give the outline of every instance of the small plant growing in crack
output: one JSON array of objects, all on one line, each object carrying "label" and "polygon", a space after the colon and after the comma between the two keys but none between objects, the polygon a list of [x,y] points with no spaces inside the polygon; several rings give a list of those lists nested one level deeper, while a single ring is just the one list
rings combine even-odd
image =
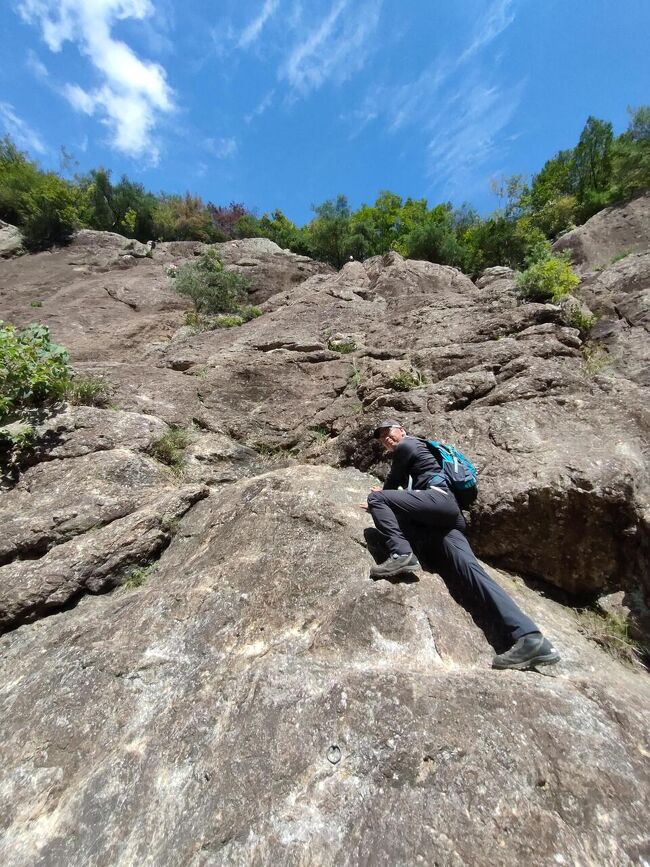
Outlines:
[{"label": "small plant growing in crack", "polygon": [[348,354],[354,352],[357,348],[356,341],[352,338],[347,337],[343,338],[330,338],[328,340],[328,348],[332,351],[342,354]]},{"label": "small plant growing in crack", "polygon": [[620,661],[629,665],[650,660],[650,648],[643,645],[630,636],[628,624],[624,617],[613,613],[601,613],[592,609],[581,609],[576,614],[578,621],[578,631],[599,645],[612,656]]},{"label": "small plant growing in crack", "polygon": [[165,464],[171,467],[174,472],[181,473],[184,463],[184,450],[189,443],[190,439],[189,433],[185,430],[179,427],[171,426],[167,432],[159,439],[152,444],[150,451],[153,457]]},{"label": "small plant growing in crack", "polygon": [[586,373],[590,376],[595,376],[613,364],[613,360],[609,354],[600,346],[589,344],[585,344],[580,348],[583,358],[583,362]]},{"label": "small plant growing in crack", "polygon": [[408,391],[426,385],[426,380],[423,374],[412,366],[410,369],[403,369],[397,374],[390,379],[388,383],[391,388],[398,391]]},{"label": "small plant growing in crack", "polygon": [[319,441],[325,441],[330,438],[331,434],[330,430],[326,426],[322,425],[316,425],[309,428],[310,431],[314,434],[314,438]]},{"label": "small plant growing in crack", "polygon": [[121,585],[124,591],[130,591],[143,586],[151,575],[157,570],[157,564],[151,564],[143,567],[137,567],[131,570],[126,576]]}]

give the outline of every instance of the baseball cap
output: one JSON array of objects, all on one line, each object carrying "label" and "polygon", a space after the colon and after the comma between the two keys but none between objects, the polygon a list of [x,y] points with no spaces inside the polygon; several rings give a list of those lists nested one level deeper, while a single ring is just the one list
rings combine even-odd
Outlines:
[{"label": "baseball cap", "polygon": [[389,419],[381,422],[375,429],[373,434],[374,438],[378,438],[381,430],[383,429],[395,427],[402,427],[402,424],[398,421],[393,419]]}]

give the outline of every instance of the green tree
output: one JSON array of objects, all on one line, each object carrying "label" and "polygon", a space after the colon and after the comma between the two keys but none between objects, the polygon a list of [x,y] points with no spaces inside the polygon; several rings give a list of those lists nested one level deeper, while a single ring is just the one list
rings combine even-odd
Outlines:
[{"label": "green tree", "polygon": [[650,187],[650,106],[642,106],[636,109],[628,109],[630,116],[630,122],[627,130],[615,142],[613,148],[613,170],[612,175],[613,195],[618,199],[627,199]]},{"label": "green tree", "polygon": [[153,214],[153,232],[156,238],[164,241],[179,240],[193,240],[211,243],[221,240],[220,234],[213,224],[211,216],[202,199],[188,192],[185,196],[161,194],[156,203]]},{"label": "green tree", "polygon": [[582,219],[586,219],[607,204],[609,200],[608,192],[612,177],[613,128],[611,123],[589,116],[574,152],[572,172],[574,185]]},{"label": "green tree", "polygon": [[83,218],[86,225],[91,228],[103,231],[115,231],[116,221],[113,205],[113,187],[110,179],[111,171],[101,168],[91,170],[88,175],[78,179],[78,183],[83,192],[84,209]]},{"label": "green tree", "polygon": [[114,216],[115,231],[128,237],[134,237],[141,241],[146,242],[154,237],[154,212],[156,205],[156,198],[145,190],[142,184],[130,181],[127,176],[123,175],[118,183],[113,186],[111,206]]},{"label": "green tree", "polygon": [[26,153],[19,151],[10,137],[6,135],[0,142],[0,219],[15,225],[21,226],[25,218],[26,195],[37,186],[41,174],[36,164],[29,160]]},{"label": "green tree", "polygon": [[351,214],[347,199],[344,195],[340,195],[334,200],[328,200],[321,204],[312,207],[316,215],[308,227],[311,247],[316,258],[331,264],[340,269],[350,254],[351,241],[350,222]]},{"label": "green tree", "polygon": [[32,250],[43,250],[55,244],[66,244],[79,224],[78,201],[79,197],[77,189],[54,173],[40,175],[36,184],[23,198],[23,214],[22,229],[25,246]]},{"label": "green tree", "polygon": [[[256,228],[260,236],[269,238],[283,249],[289,249],[301,255],[311,255],[309,234],[306,229],[300,228],[284,215],[281,210],[277,209],[272,212],[271,216],[264,214],[262,218],[257,221]],[[242,220],[239,220],[237,228],[239,234],[242,230]]]},{"label": "green tree", "polygon": [[399,249],[407,258],[427,260],[435,263],[451,265],[460,265],[463,258],[463,248],[458,238],[454,222],[454,218],[451,203],[439,205],[427,212],[422,220],[417,223],[399,242]]},{"label": "green tree", "polygon": [[549,246],[543,233],[526,218],[513,220],[497,214],[471,227],[463,236],[463,270],[476,275],[486,268],[501,265],[508,266],[515,269],[521,269],[532,261],[545,255]]}]

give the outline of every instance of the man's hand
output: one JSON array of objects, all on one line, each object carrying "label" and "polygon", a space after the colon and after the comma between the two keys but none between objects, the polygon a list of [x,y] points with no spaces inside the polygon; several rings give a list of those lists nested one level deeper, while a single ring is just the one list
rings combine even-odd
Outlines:
[{"label": "man's hand", "polygon": [[[383,489],[379,486],[374,486],[371,488],[371,492],[377,492],[382,490]],[[359,504],[359,508],[364,509],[362,510],[368,511],[368,507],[367,503],[363,503],[365,504]]]}]

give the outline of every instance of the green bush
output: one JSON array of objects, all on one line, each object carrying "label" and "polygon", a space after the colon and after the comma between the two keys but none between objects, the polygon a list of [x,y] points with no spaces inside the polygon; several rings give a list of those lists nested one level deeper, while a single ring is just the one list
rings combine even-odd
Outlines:
[{"label": "green bush", "polygon": [[77,194],[71,185],[53,173],[40,176],[38,184],[23,197],[23,213],[22,230],[25,246],[32,251],[45,249],[55,244],[67,243],[80,222],[77,210]]},{"label": "green bush", "polygon": [[247,296],[250,285],[249,281],[237,273],[225,271],[218,252],[213,248],[207,248],[196,261],[183,264],[176,270],[175,287],[179,293],[192,299],[197,311],[205,314],[238,313]]},{"label": "green bush", "polygon": [[390,387],[398,391],[408,391],[421,386],[426,385],[426,379],[420,371],[414,368],[409,369],[403,369],[389,380]]},{"label": "green bush", "polygon": [[518,275],[516,280],[519,293],[528,300],[545,302],[550,301],[557,302],[570,293],[580,282],[566,258],[553,256],[544,260],[537,262]]},{"label": "green bush", "polygon": [[14,326],[0,321],[0,423],[19,414],[23,409],[40,405],[50,400],[62,399],[70,385],[69,354],[64,348],[50,341],[49,329],[44,325],[32,324],[20,330]]}]

